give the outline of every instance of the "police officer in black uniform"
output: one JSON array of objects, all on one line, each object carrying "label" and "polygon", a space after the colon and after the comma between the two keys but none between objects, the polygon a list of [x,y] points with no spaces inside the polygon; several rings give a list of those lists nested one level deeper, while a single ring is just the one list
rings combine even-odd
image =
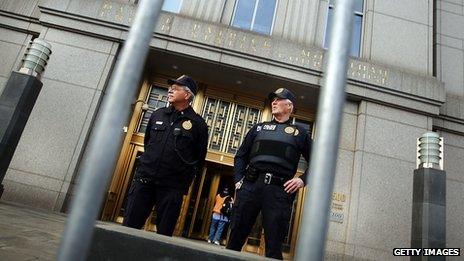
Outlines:
[{"label": "police officer in black uniform", "polygon": [[123,226],[141,229],[155,204],[157,233],[165,235],[172,236],[180,212],[182,201],[194,177],[203,166],[207,150],[208,128],[203,118],[195,112],[190,105],[197,90],[197,86],[193,79],[183,74],[179,79],[171,79],[167,81],[171,86],[168,92],[169,107],[159,109],[153,112],[147,126],[144,141],[145,152],[140,156],[140,163],[129,191],[124,217]]},{"label": "police officer in black uniform", "polygon": [[297,190],[305,185],[306,175],[294,178],[301,154],[308,161],[312,142],[309,133],[303,127],[292,124],[290,118],[295,100],[295,96],[288,90],[284,88],[280,88],[268,95],[271,105],[272,113],[274,118],[271,122],[256,123],[247,134],[235,157],[234,166],[234,172],[237,192],[234,212],[231,225],[231,231],[227,248],[233,250],[240,251],[250,232],[260,211],[262,212],[265,237],[265,249],[266,257],[282,259],[282,243],[287,231],[294,199]]}]

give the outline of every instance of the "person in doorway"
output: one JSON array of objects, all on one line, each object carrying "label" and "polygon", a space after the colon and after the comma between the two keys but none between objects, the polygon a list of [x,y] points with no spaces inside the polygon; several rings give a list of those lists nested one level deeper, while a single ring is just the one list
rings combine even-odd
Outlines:
[{"label": "person in doorway", "polygon": [[233,202],[233,198],[229,195],[229,191],[227,187],[225,187],[222,192],[217,195],[215,201],[209,235],[208,239],[208,243],[213,243],[216,245],[220,245],[220,241],[224,227],[229,221],[230,215],[232,211]]},{"label": "person in doorway", "polygon": [[236,198],[227,248],[233,250],[240,251],[248,236],[259,213],[262,212],[265,241],[265,256],[282,260],[282,244],[287,232],[296,191],[305,185],[306,178],[305,174],[299,177],[295,177],[301,154],[308,162],[312,142],[310,135],[303,127],[293,124],[290,117],[294,107],[295,97],[288,89],[280,88],[268,95],[271,105],[273,120],[269,122],[265,122],[254,125],[247,134],[235,157],[234,164],[234,173],[236,192]]},{"label": "person in doorway", "polygon": [[184,194],[186,194],[194,177],[203,166],[207,150],[208,128],[203,118],[192,110],[191,103],[197,91],[197,85],[191,77],[182,74],[179,78],[167,80],[170,85],[168,92],[169,107],[161,108],[153,112],[148,122],[144,139],[144,152],[140,157],[140,163],[129,191],[124,214],[123,225],[141,230],[154,205],[156,212],[156,225],[157,233],[168,236],[172,236],[179,215]]}]

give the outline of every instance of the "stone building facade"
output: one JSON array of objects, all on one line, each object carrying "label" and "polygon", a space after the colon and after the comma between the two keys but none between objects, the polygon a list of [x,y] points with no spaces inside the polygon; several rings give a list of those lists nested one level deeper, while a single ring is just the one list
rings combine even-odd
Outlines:
[{"label": "stone building facade", "polygon": [[[416,166],[416,138],[428,131],[437,131],[445,140],[445,169],[447,173],[447,246],[464,248],[464,192],[464,49],[464,4],[462,0],[437,0],[385,1],[366,0],[357,2],[354,50],[349,62],[347,90],[348,97],[344,111],[327,246],[327,257],[352,257],[356,259],[392,259],[392,248],[410,246],[412,195],[412,173]],[[271,118],[265,95],[279,87],[286,87],[297,93],[295,120],[306,124],[312,132],[317,111],[317,100],[322,80],[324,59],[329,38],[326,32],[334,6],[328,0],[283,0],[267,1],[225,0],[167,0],[154,30],[139,96],[134,98],[133,115],[122,134],[125,138],[118,162],[102,208],[102,219],[117,221],[137,155],[143,151],[142,140],[145,119],[154,108],[165,105],[163,98],[166,88],[165,79],[187,73],[199,82],[201,87],[193,107],[210,122],[210,138],[207,165],[185,199],[177,235],[201,239],[208,224],[205,214],[217,189],[229,182],[233,155],[250,123]],[[65,211],[78,177],[76,173],[100,103],[104,99],[108,81],[136,11],[137,0],[2,0],[0,4],[0,92],[12,71],[17,69],[28,42],[35,37],[43,38],[52,44],[53,52],[42,81],[44,85],[21,139],[4,181],[5,191],[2,199],[31,205],[50,210]],[[301,216],[301,202],[305,191],[301,191],[295,205],[294,218],[289,227],[287,255],[292,256]],[[258,243],[250,243],[249,251],[259,252],[263,243],[257,235]],[[247,4],[251,6],[252,14],[246,12]],[[149,105],[149,110],[142,109],[143,102]],[[240,126],[240,131],[232,130],[232,126]]]}]

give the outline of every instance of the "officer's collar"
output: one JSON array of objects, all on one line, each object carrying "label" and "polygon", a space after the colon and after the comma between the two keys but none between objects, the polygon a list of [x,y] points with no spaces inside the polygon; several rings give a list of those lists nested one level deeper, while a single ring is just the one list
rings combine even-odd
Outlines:
[{"label": "officer's collar", "polygon": [[288,124],[288,125],[292,124],[292,120],[290,117],[287,121],[283,122],[279,122],[274,119],[276,118],[273,118],[271,122],[279,124]]},{"label": "officer's collar", "polygon": [[171,105],[167,108],[166,113],[167,114],[177,113],[180,114],[186,114],[191,113],[189,112],[193,109],[191,108],[193,107],[189,106],[183,110],[182,111],[178,111]]}]

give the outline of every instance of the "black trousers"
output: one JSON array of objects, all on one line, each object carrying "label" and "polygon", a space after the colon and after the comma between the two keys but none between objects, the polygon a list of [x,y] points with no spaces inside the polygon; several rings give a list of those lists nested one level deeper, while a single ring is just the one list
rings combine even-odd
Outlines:
[{"label": "black trousers", "polygon": [[143,184],[135,179],[130,187],[124,214],[123,225],[132,228],[141,229],[149,215],[154,205],[155,205],[156,215],[156,221],[157,233],[163,235],[172,236],[179,216],[183,198],[183,191],[175,189],[163,187],[151,184]]},{"label": "black trousers", "polygon": [[284,191],[283,186],[271,185],[266,185],[260,179],[253,183],[246,181],[243,184],[241,189],[237,191],[237,197],[235,203],[234,212],[231,221],[231,230],[228,243],[226,248],[233,250],[240,251],[246,240],[253,226],[260,211],[262,212],[263,220],[263,225],[265,237],[265,256],[277,259],[283,259],[282,252],[282,244],[287,232],[290,219],[293,202],[296,194],[288,194]]}]

